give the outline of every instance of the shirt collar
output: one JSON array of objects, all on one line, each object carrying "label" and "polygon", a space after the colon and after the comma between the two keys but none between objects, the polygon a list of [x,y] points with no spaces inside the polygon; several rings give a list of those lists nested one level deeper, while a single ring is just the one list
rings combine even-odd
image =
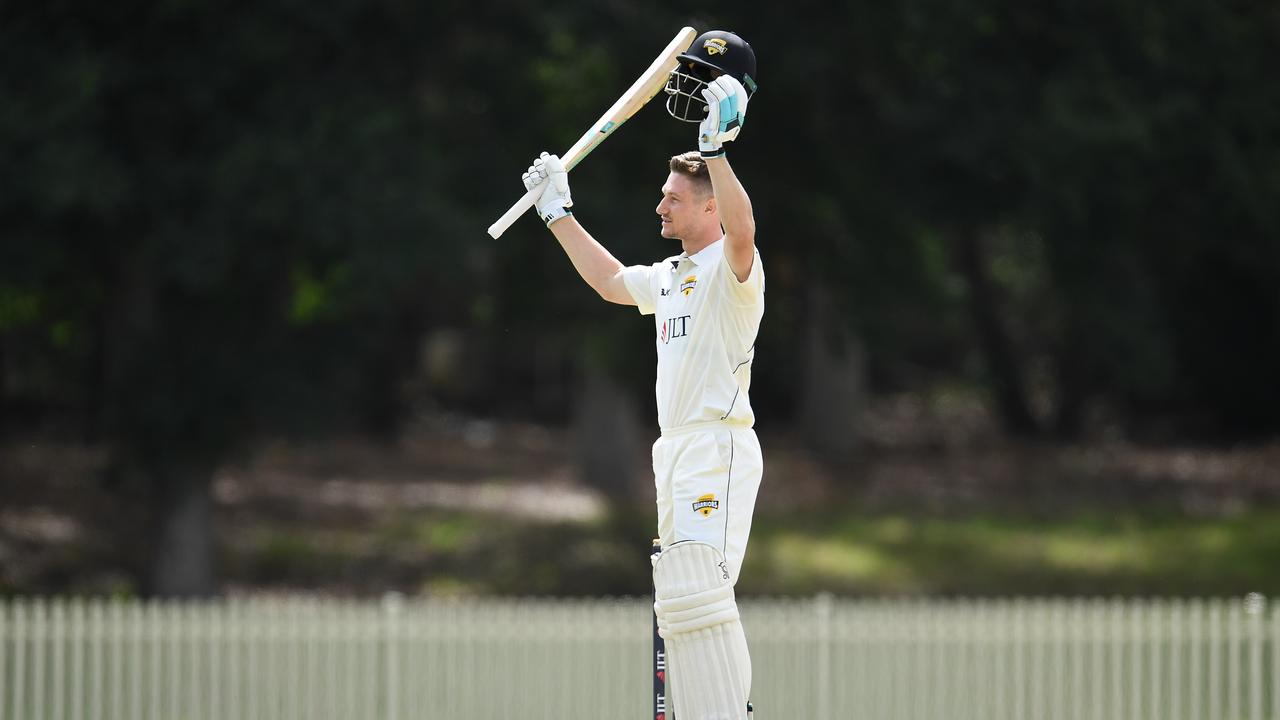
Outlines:
[{"label": "shirt collar", "polygon": [[691,256],[683,253],[678,257],[682,260],[688,258],[697,266],[705,266],[717,260],[723,254],[723,248],[724,238],[722,237]]}]

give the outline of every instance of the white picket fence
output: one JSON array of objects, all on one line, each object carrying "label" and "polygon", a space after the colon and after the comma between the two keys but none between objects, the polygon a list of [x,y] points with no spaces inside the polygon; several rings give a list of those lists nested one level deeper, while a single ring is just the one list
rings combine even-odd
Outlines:
[{"label": "white picket fence", "polygon": [[[0,720],[346,720],[563,718],[640,720],[651,716],[650,607],[648,600],[438,599],[348,602],[298,597],[195,602],[18,599],[0,600]],[[1165,601],[985,600],[981,601],[843,600],[823,596],[799,600],[746,600],[741,603],[754,663],[753,699],[758,720],[924,720],[1280,720],[1280,615],[1260,599]]]}]

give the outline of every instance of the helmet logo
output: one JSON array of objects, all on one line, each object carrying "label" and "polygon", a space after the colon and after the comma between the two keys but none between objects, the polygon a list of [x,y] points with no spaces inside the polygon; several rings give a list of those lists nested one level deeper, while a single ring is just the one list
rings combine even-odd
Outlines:
[{"label": "helmet logo", "polygon": [[713,56],[726,53],[728,49],[726,40],[719,38],[713,38],[707,40],[704,44],[704,49],[706,49],[709,55]]}]

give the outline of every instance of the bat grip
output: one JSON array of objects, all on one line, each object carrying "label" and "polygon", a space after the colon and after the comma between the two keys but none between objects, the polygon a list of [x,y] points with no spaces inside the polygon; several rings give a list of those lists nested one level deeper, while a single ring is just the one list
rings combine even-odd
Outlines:
[{"label": "bat grip", "polygon": [[488,233],[492,238],[497,239],[525,212],[534,206],[537,195],[542,188],[536,187],[525,194],[493,224],[488,229]]}]

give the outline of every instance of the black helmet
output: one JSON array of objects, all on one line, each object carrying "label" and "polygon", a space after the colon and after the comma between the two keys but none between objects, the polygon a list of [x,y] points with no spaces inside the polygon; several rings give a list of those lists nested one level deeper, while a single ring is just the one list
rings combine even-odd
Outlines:
[{"label": "black helmet", "polygon": [[739,80],[747,91],[749,98],[756,90],[756,58],[751,46],[735,33],[724,31],[709,31],[696,38],[688,50],[678,56],[678,66],[670,72],[666,87],[668,112],[677,119],[688,122],[701,122],[707,112],[707,106],[701,92],[705,85],[720,74],[729,74]]}]

